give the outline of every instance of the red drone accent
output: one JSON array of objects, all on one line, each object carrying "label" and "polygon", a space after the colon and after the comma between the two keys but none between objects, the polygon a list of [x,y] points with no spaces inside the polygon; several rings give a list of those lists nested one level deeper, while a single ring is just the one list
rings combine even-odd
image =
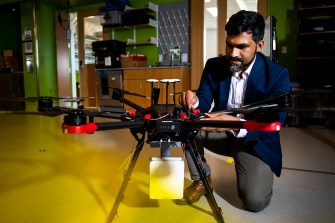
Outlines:
[{"label": "red drone accent", "polygon": [[98,128],[98,126],[94,123],[87,123],[87,124],[76,126],[65,125],[65,123],[62,127],[63,129],[63,133],[70,134],[91,134],[95,132]]},{"label": "red drone accent", "polygon": [[198,109],[194,109],[193,112],[194,115],[200,114],[200,110]]},{"label": "red drone accent", "polygon": [[136,116],[137,112],[136,110],[129,110],[127,113],[132,116]]},{"label": "red drone accent", "polygon": [[143,118],[145,120],[150,120],[152,117],[152,115],[150,114],[145,114]]},{"label": "red drone accent", "polygon": [[257,131],[280,131],[281,129],[281,123],[279,122],[266,123],[262,123],[254,121],[246,121],[243,125],[243,126],[248,132]]}]

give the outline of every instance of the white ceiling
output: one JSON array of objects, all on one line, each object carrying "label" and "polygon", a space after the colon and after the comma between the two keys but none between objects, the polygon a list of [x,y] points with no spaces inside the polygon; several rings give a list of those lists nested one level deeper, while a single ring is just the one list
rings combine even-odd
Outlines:
[{"label": "white ceiling", "polygon": [[[216,29],[217,27],[217,25],[216,18],[214,17],[205,9],[205,23],[206,29]],[[242,9],[237,5],[237,0],[227,0],[227,18],[228,18],[233,14]],[[253,11],[257,11],[257,0],[241,0],[246,6],[247,10]],[[217,0],[204,0],[205,2],[205,8],[209,7],[216,7],[217,5]],[[223,9],[218,9],[221,10]]]}]

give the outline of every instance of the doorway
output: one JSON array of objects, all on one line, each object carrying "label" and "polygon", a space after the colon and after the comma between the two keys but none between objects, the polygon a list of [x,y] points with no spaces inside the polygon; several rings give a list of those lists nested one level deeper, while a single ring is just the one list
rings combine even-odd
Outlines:
[{"label": "doorway", "polygon": [[90,10],[80,11],[76,13],[76,18],[73,22],[74,43],[74,54],[71,60],[75,65],[76,79],[77,80],[78,96],[85,98],[84,106],[98,107],[97,81],[95,67],[95,59],[94,54],[92,50],[92,42],[97,41],[103,40],[103,31],[102,27],[100,23],[100,13],[98,9],[94,9]]}]

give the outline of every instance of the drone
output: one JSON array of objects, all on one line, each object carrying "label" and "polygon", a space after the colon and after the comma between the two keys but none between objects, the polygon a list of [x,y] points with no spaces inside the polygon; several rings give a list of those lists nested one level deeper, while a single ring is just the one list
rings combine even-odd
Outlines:
[{"label": "drone", "polygon": [[[197,165],[197,169],[204,184],[206,191],[206,197],[215,218],[217,222],[224,223],[222,210],[218,205],[214,197],[206,178],[199,153],[196,148],[194,137],[202,127],[230,128],[239,129],[243,128],[249,131],[280,131],[282,125],[271,115],[271,119],[261,117],[266,117],[268,113],[275,113],[291,106],[291,100],[290,93],[285,93],[273,98],[244,106],[240,108],[214,112],[216,113],[233,114],[241,114],[258,113],[258,120],[252,121],[223,121],[205,120],[206,113],[202,113],[196,109],[186,109],[180,106],[176,105],[175,100],[175,84],[181,80],[175,79],[165,79],[160,81],[166,84],[166,104],[158,104],[159,91],[153,87],[153,83],[159,82],[153,78],[146,81],[151,83],[151,104],[148,108],[144,108],[126,99],[124,96],[132,93],[116,88],[113,89],[112,99],[117,100],[134,108],[124,113],[119,114],[108,112],[102,112],[98,110],[85,109],[82,103],[84,99],[80,98],[73,99],[69,98],[39,97],[17,99],[20,101],[37,101],[38,105],[36,114],[52,117],[64,114],[62,128],[63,132],[67,134],[92,134],[97,131],[101,131],[123,129],[129,129],[131,133],[137,142],[137,146],[130,163],[125,173],[123,182],[119,190],[118,194],[108,218],[107,222],[112,222],[117,214],[118,207],[123,198],[123,195],[136,163],[144,144],[146,143],[153,147],[160,147],[161,151],[161,157],[170,157],[170,147],[185,145],[184,150],[189,150],[193,160]],[[53,100],[65,100],[77,102],[78,106],[74,108],[61,107],[53,105]],[[120,122],[94,122],[94,118],[116,119]],[[173,85],[173,104],[170,104],[168,100],[170,83]]]}]

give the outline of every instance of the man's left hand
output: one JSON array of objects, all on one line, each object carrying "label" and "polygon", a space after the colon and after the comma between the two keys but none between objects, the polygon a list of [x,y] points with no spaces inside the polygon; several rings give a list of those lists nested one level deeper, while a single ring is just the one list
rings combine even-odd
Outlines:
[{"label": "man's left hand", "polygon": [[[240,119],[236,117],[229,115],[217,113],[215,114],[210,114],[206,113],[206,115],[207,117],[200,120],[209,120],[226,121],[239,121]],[[231,130],[235,130],[236,129],[222,128],[206,127],[202,127],[201,130],[211,132],[223,132]]]}]

